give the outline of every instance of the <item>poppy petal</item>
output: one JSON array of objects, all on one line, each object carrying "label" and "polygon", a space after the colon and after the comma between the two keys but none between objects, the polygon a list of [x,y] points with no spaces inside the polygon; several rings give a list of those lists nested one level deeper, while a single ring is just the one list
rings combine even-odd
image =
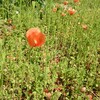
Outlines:
[{"label": "poppy petal", "polygon": [[27,31],[26,35],[28,42],[31,47],[38,47],[42,46],[45,42],[45,35],[41,32],[39,28],[31,28]]}]

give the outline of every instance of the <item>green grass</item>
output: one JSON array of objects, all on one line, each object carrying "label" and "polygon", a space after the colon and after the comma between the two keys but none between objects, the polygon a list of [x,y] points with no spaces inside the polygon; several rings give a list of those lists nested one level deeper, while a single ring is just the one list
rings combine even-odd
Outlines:
[{"label": "green grass", "polygon": [[[88,97],[89,94],[93,96],[93,100],[100,100],[100,27],[100,22],[99,18],[100,14],[100,5],[99,7],[100,1],[98,0],[80,0],[80,5],[73,3],[73,0],[69,0],[68,8],[71,6],[77,10],[77,11],[74,15],[70,16],[64,9],[60,7],[56,12],[51,11],[55,7],[56,3],[63,4],[62,0],[58,2],[53,0],[45,0],[46,5],[41,5],[37,2],[32,2],[32,6],[22,0],[17,0],[11,3],[10,4],[10,0],[2,0],[2,4],[0,6],[0,89],[0,100],[89,100]],[[42,47],[34,48],[30,48],[27,42],[26,35],[26,31],[32,27],[39,27],[46,36],[46,43]],[[85,31],[80,24],[85,24],[89,27]],[[86,91],[82,93],[81,88],[86,86]],[[66,13],[66,16],[61,16],[62,12]],[[8,19],[12,20],[11,24],[8,23]],[[48,97],[49,93],[51,96],[50,98]],[[15,26],[15,29],[11,28]],[[42,8],[42,12],[40,11]],[[42,15],[42,20],[41,18]]]}]

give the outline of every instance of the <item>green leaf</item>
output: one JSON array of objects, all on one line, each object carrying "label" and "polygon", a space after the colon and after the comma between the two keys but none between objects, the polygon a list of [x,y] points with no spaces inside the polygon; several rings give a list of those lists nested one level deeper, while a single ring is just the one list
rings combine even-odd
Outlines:
[{"label": "green leaf", "polygon": [[35,1],[32,1],[32,6],[34,10],[36,3]]}]

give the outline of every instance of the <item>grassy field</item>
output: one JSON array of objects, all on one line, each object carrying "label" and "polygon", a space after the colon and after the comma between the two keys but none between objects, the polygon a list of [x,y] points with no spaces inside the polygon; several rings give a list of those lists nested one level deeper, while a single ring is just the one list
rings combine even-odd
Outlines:
[{"label": "grassy field", "polygon": [[[33,1],[29,3],[28,0],[1,0],[0,7],[0,100],[100,100],[100,0],[79,0],[81,1],[76,3],[72,0],[68,0],[69,3],[65,5],[63,4],[64,0],[46,0],[42,2],[37,2]],[[46,36],[46,41],[44,45],[40,47],[35,47],[31,48],[28,43],[26,37],[26,31],[32,27],[39,27]],[[72,16],[67,12],[70,7],[74,8],[76,12]]]}]

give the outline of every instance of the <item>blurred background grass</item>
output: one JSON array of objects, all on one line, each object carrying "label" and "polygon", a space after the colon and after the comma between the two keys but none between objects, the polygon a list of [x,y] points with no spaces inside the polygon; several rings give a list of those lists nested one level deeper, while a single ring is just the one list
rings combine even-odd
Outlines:
[{"label": "blurred background grass", "polygon": [[[1,88],[0,99],[5,100],[50,100],[84,100],[82,99],[88,100],[88,96],[89,94],[93,96],[93,100],[99,100],[100,96],[100,36],[99,32],[100,20],[99,21],[100,11],[99,0],[80,0],[80,3],[74,3],[73,0],[69,0],[69,4],[65,7],[72,7],[77,10],[76,14],[71,16],[64,10],[63,2],[62,0],[56,1],[58,0],[49,0],[41,1],[41,3],[37,1],[21,0],[1,0],[0,7],[0,49],[1,53],[0,54],[1,58],[0,66],[1,70],[0,71],[0,86]],[[32,27],[39,27],[44,34],[45,32],[46,38],[46,43],[42,47],[38,48],[30,48],[27,42],[25,35],[27,30]],[[82,29],[82,24],[86,24],[88,26],[87,30]],[[53,12],[53,8],[57,5],[61,7],[57,8],[57,12]],[[86,92],[83,93],[81,90],[82,87],[86,87]],[[67,16],[61,16],[62,11]],[[52,96],[49,98],[47,94],[49,92]],[[44,90],[49,90],[47,91]]]}]

